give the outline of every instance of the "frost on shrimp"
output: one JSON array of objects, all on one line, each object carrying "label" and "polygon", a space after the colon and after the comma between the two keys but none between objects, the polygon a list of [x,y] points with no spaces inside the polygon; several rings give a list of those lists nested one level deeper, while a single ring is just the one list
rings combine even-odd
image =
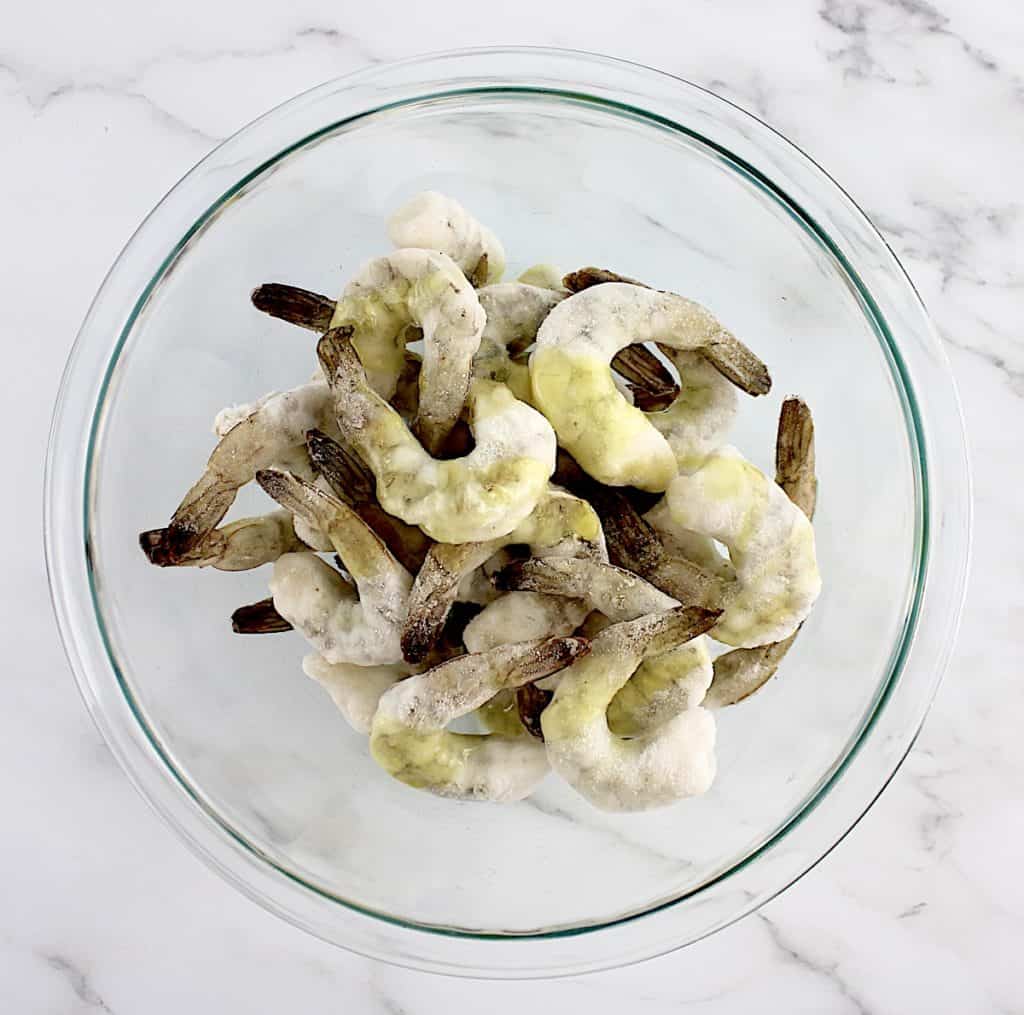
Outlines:
[{"label": "frost on shrimp", "polygon": [[471,285],[451,258],[442,253],[419,249],[402,249],[367,262],[347,286],[336,305],[331,327],[351,329],[352,343],[366,371],[371,386],[386,400],[394,395],[405,364],[406,329],[412,324],[422,329],[424,348],[419,377],[419,405],[413,429],[430,451],[436,451],[461,414],[468,392],[473,358],[478,348],[486,317]]},{"label": "frost on shrimp", "polygon": [[565,292],[517,282],[486,286],[477,292],[480,302],[486,313],[487,321],[473,365],[474,376],[507,384],[519,400],[533,404],[528,365],[515,359],[535,340],[539,328],[552,309],[566,297]]},{"label": "frost on shrimp", "polygon": [[[527,544],[534,554],[542,556],[591,555],[603,557],[605,553],[600,523],[595,512],[587,502],[563,491],[549,489],[531,513],[508,534],[497,539],[451,544],[438,543],[431,548],[415,581],[409,601],[408,617],[402,640],[405,658],[411,662],[422,659],[439,636],[452,605],[458,599],[463,581],[508,545]],[[491,624],[494,620],[482,620],[478,617],[477,629]]]},{"label": "frost on shrimp", "polygon": [[531,512],[544,491],[554,467],[556,444],[554,434],[544,417],[514,397],[504,385],[476,380],[470,392],[470,426],[477,444],[467,456],[450,460],[433,459],[412,435],[397,412],[370,388],[362,368],[342,332],[330,331],[320,342],[319,353],[334,393],[337,418],[351,444],[376,477],[378,498],[385,511],[421,528],[435,540],[452,543],[497,538],[510,532]]},{"label": "frost on shrimp", "polygon": [[[591,476],[612,486],[631,485],[650,491],[663,491],[677,472],[677,454],[686,462],[719,437],[729,418],[728,406],[714,401],[709,423],[704,420],[708,386],[696,388],[692,406],[683,401],[679,409],[656,417],[668,431],[672,444],[652,423],[652,418],[627,402],[615,386],[609,362],[617,352],[635,343],[651,341],[685,352],[712,348],[720,343],[739,344],[703,306],[685,298],[624,283],[608,283],[578,292],[551,311],[539,330],[530,368],[534,400],[551,422],[562,444]],[[767,370],[764,375],[763,390],[767,390]]]},{"label": "frost on shrimp", "polygon": [[[570,597],[568,601],[582,604],[585,610],[594,610],[610,623],[621,623],[679,607],[680,603],[637,575],[609,564],[592,560],[563,558],[513,562],[495,577],[500,587],[530,591],[536,594]],[[610,729],[617,735],[632,736],[652,730],[689,708],[699,705],[712,680],[712,665],[705,638],[699,636],[661,655],[649,655],[610,702],[607,716]],[[720,611],[709,612],[708,616],[720,615]],[[508,594],[528,595],[526,591]]]},{"label": "frost on shrimp", "polygon": [[390,774],[407,785],[447,797],[465,800],[513,801],[527,797],[548,770],[544,747],[532,738],[492,734],[472,735],[448,732],[447,724],[483,705],[500,691],[514,688],[564,668],[587,651],[588,642],[575,638],[560,638],[501,646],[484,653],[463,655],[395,685],[380,698],[372,723],[370,744],[372,757]]},{"label": "frost on shrimp", "polygon": [[318,653],[311,653],[302,660],[303,671],[326,691],[346,721],[358,733],[369,734],[379,700],[384,693],[408,675],[409,669],[399,664],[371,666],[360,666],[345,662],[331,663]]},{"label": "frost on shrimp", "polygon": [[253,479],[259,470],[273,466],[303,444],[306,431],[312,428],[331,426],[333,400],[329,389],[322,379],[259,400],[252,411],[237,421],[221,438],[208,460],[204,473],[189,491],[175,512],[167,528],[160,553],[166,563],[174,563],[198,545],[221,521],[234,501],[238,490]]},{"label": "frost on shrimp", "polygon": [[[810,409],[801,399],[791,396],[784,401],[780,414],[776,442],[776,482],[794,504],[812,521],[817,500],[817,481],[815,469],[814,428]],[[713,679],[704,702],[706,707],[717,708],[739,703],[757,691],[774,676],[799,632],[799,628],[785,639],[755,648],[735,648],[717,657],[714,662]]]},{"label": "frost on shrimp", "polygon": [[664,805],[708,791],[715,774],[715,725],[712,713],[700,707],[689,708],[655,728],[627,740],[609,730],[607,714],[611,701],[648,656],[661,656],[711,627],[717,614],[697,608],[680,608],[609,626],[591,641],[591,652],[563,672],[552,700],[540,716],[545,745],[552,768],[597,808],[613,811],[636,811]]},{"label": "frost on shrimp", "polygon": [[355,584],[355,588],[314,553],[285,554],[276,561],[270,587],[278,612],[302,633],[328,662],[370,665],[393,663],[401,661],[400,631],[404,622],[411,576],[393,557],[383,542],[361,518],[341,501],[292,475],[266,470],[257,477],[264,490],[288,509],[303,516],[326,533]]},{"label": "frost on shrimp", "polygon": [[[240,571],[252,569],[275,560],[284,554],[308,549],[310,544],[296,534],[292,515],[285,511],[276,511],[266,515],[244,518],[209,533],[196,545],[172,561],[175,566],[212,567],[224,571]],[[166,542],[166,528],[143,532],[140,536],[140,544],[153,564],[164,565],[161,551]]]},{"label": "frost on shrimp", "polygon": [[737,577],[736,588],[725,604],[725,613],[712,634],[717,640],[739,647],[753,647],[788,638],[809,613],[822,587],[816,559],[814,535],[809,519],[778,486],[731,448],[712,454],[694,474],[677,476],[666,494],[673,520],[680,526],[718,540],[728,548]]},{"label": "frost on shrimp", "polygon": [[478,221],[453,199],[434,191],[427,191],[418,194],[393,214],[388,224],[389,238],[396,247],[420,248],[442,252],[451,258],[468,277],[481,277],[480,284],[498,282],[505,269],[505,253],[501,243],[492,231]]}]

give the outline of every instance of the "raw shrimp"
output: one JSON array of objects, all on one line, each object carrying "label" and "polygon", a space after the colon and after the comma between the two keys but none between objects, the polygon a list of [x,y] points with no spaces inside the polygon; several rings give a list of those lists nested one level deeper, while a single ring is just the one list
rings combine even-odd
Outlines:
[{"label": "raw shrimp", "polygon": [[[337,305],[335,301],[326,296],[294,286],[280,283],[266,283],[256,288],[251,295],[253,305],[259,310],[273,317],[322,334],[329,330]],[[403,361],[389,401],[407,419],[413,419],[418,409],[419,401],[418,383],[423,358],[406,347],[403,354]],[[410,323],[397,341],[399,345],[408,345],[423,338],[422,330]]]},{"label": "raw shrimp", "polygon": [[277,511],[264,515],[242,519],[209,533],[191,549],[171,560],[166,559],[165,551],[168,541],[166,528],[143,532],[139,538],[141,547],[151,562],[160,566],[171,564],[178,566],[212,567],[224,571],[239,571],[252,569],[275,560],[283,554],[310,548],[296,535],[291,514],[285,511]]},{"label": "raw shrimp", "polygon": [[336,413],[345,435],[377,478],[377,496],[385,511],[421,528],[435,540],[451,543],[492,539],[508,534],[532,511],[546,488],[555,463],[556,443],[553,431],[542,415],[516,399],[504,384],[475,380],[470,393],[470,420],[477,446],[466,456],[451,460],[434,460],[412,435],[396,411],[370,388],[361,365],[344,333],[333,329],[322,338],[317,350],[334,393]]},{"label": "raw shrimp", "polygon": [[564,290],[561,271],[553,265],[546,263],[539,263],[530,266],[517,277],[518,282],[542,288],[553,290]]},{"label": "raw shrimp", "polygon": [[820,592],[821,582],[816,560],[814,534],[808,517],[786,496],[782,489],[731,448],[712,453],[695,473],[676,477],[665,496],[676,524],[720,541],[726,546],[737,575],[735,591],[725,604],[725,614],[711,635],[718,640],[737,647],[752,648],[788,638],[806,617]]},{"label": "raw shrimp", "polygon": [[506,801],[519,800],[528,795],[548,770],[544,747],[532,738],[462,734],[446,731],[447,724],[484,704],[501,690],[511,689],[556,672],[587,652],[588,642],[575,638],[557,638],[501,646],[484,653],[463,655],[395,685],[380,698],[372,723],[370,743],[372,757],[391,775],[410,786],[454,799]]},{"label": "raw shrimp", "polygon": [[[569,597],[569,602],[583,603],[585,610],[596,610],[612,623],[620,623],[678,607],[680,603],[633,573],[600,561],[568,558],[551,558],[514,562],[500,572],[495,580],[501,587]],[[712,665],[705,638],[698,637],[661,655],[649,656],[612,699],[608,712],[609,728],[618,735],[635,735],[650,730],[701,702],[712,679]]]},{"label": "raw shrimp", "polygon": [[256,408],[233,425],[222,437],[209,459],[203,475],[189,491],[175,512],[166,530],[159,553],[165,563],[174,564],[200,544],[222,520],[233,502],[239,489],[252,480],[260,469],[271,467],[303,444],[305,433],[311,428],[329,426],[333,411],[333,399],[328,385],[321,379],[284,392],[268,396],[256,403]]},{"label": "raw shrimp", "polygon": [[[765,395],[770,389],[770,378],[766,367],[752,351],[728,333],[723,333],[714,345],[702,348],[699,353],[737,387],[751,395]],[[650,288],[644,283],[605,269],[586,267],[565,276],[562,282],[570,292],[576,293],[599,284],[615,282]],[[641,346],[637,346],[639,350],[647,351]]]},{"label": "raw shrimp", "polygon": [[417,195],[393,214],[388,224],[389,238],[396,247],[419,248],[442,252],[451,258],[468,277],[472,277],[481,284],[499,282],[505,268],[505,253],[502,245],[492,231],[478,221],[453,199],[434,191],[427,191]]},{"label": "raw shrimp", "polygon": [[330,662],[375,665],[401,661],[400,633],[405,619],[411,576],[393,557],[383,542],[361,518],[341,501],[292,475],[265,469],[256,476],[262,488],[285,508],[303,516],[327,534],[356,586],[352,585],[314,553],[286,554],[275,563],[271,586],[275,607]]},{"label": "raw shrimp", "polygon": [[620,738],[609,729],[607,711],[616,693],[623,687],[647,656],[661,656],[712,627],[718,614],[697,608],[680,608],[609,626],[592,640],[590,654],[563,671],[553,698],[540,717],[548,758],[553,769],[597,808],[613,811],[635,811],[663,805],[707,791],[715,775],[715,725],[712,713],[701,707],[689,708],[651,730],[630,739]]},{"label": "raw shrimp", "polygon": [[[541,326],[530,365],[534,401],[550,420],[561,443],[588,473],[600,481],[614,486],[631,485],[650,491],[663,491],[677,472],[676,457],[668,441],[643,412],[630,404],[615,387],[609,362],[616,352],[636,342],[654,341],[679,350],[695,350],[738,341],[701,305],[679,296],[621,283],[606,283],[571,296],[552,311]],[[673,439],[687,450],[694,417],[693,409],[671,418]]]},{"label": "raw shrimp", "polygon": [[411,324],[422,329],[424,345],[423,360],[419,376],[419,406],[412,428],[429,452],[436,452],[462,412],[468,392],[473,361],[485,323],[485,314],[473,289],[456,264],[446,254],[421,249],[401,249],[367,262],[345,289],[337,303],[330,327],[348,330],[372,388],[386,400],[394,395],[405,361],[406,328]]},{"label": "raw shrimp", "polygon": [[599,560],[564,558],[533,559],[511,563],[495,577],[500,588],[564,596],[585,601],[590,610],[597,610],[614,622],[636,619],[643,615],[672,609],[680,605],[678,601],[634,573]]},{"label": "raw shrimp", "polygon": [[[793,502],[809,519],[813,518],[817,497],[817,480],[815,474],[814,433],[812,416],[806,404],[797,397],[789,397],[783,404],[779,420],[776,447],[776,482]],[[717,657],[714,663],[714,677],[704,702],[705,707],[717,708],[735,704],[747,698],[773,677],[799,632],[798,628],[786,639],[758,647],[734,649]]]},{"label": "raw shrimp", "polygon": [[646,413],[648,420],[665,438],[675,457],[677,470],[685,472],[695,469],[710,452],[722,446],[735,419],[737,410],[736,388],[705,357],[694,351],[674,349],[666,346],[664,352],[677,369],[681,378],[678,396],[662,411]]},{"label": "raw shrimp", "polygon": [[346,662],[330,663],[320,653],[311,653],[304,657],[302,664],[304,673],[323,687],[348,723],[358,733],[369,734],[379,700],[384,693],[409,675],[411,669],[400,664],[361,666]]},{"label": "raw shrimp", "polygon": [[437,543],[431,548],[415,581],[409,600],[408,619],[401,639],[406,660],[415,662],[422,659],[440,634],[451,606],[458,599],[460,583],[506,546],[526,543],[537,556],[559,556],[583,554],[603,556],[604,552],[600,521],[588,502],[562,491],[548,489],[530,515],[505,536],[490,540],[451,544]]},{"label": "raw shrimp", "polygon": [[239,607],[231,615],[232,631],[239,634],[261,634],[286,632],[293,629],[292,624],[279,614],[274,606],[272,598],[268,598]]},{"label": "raw shrimp", "polygon": [[[600,517],[610,560],[615,564],[644,578],[679,601],[712,609],[719,608],[731,592],[735,579],[730,566],[716,553],[717,563],[710,568],[681,554],[675,545],[663,538],[641,514],[622,491],[601,485],[585,474],[568,454],[560,450],[554,480],[589,501]],[[712,552],[714,544],[707,540]]]},{"label": "raw shrimp", "polygon": [[374,492],[374,477],[354,452],[319,430],[310,430],[306,436],[309,458],[337,497],[354,510],[381,538],[398,561],[412,573],[417,573],[432,542],[419,530],[386,513],[380,505]]},{"label": "raw shrimp", "polygon": [[478,296],[488,318],[473,365],[474,376],[508,384],[516,397],[525,402],[532,403],[529,369],[525,363],[517,362],[515,358],[534,342],[540,325],[554,307],[566,297],[563,292],[517,282],[486,286],[479,291]]}]

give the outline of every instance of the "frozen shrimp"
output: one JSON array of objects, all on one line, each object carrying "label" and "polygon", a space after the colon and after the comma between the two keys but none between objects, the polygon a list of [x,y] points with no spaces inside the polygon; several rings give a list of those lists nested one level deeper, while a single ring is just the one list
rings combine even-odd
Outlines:
[{"label": "frozen shrimp", "polygon": [[328,694],[346,721],[358,733],[369,734],[379,700],[384,693],[409,675],[410,669],[400,664],[361,666],[346,662],[329,663],[320,653],[311,653],[304,657],[302,664],[304,673],[319,684]]},{"label": "frozen shrimp", "polygon": [[442,542],[480,541],[506,535],[528,516],[545,490],[555,462],[556,442],[550,426],[541,414],[515,398],[504,385],[477,379],[470,392],[470,425],[477,444],[470,453],[458,459],[440,460],[431,457],[413,436],[397,412],[370,387],[360,363],[344,333],[333,329],[321,339],[318,353],[333,390],[337,417],[348,440],[375,476],[377,496],[384,510]]},{"label": "frozen shrimp", "polygon": [[611,562],[644,578],[682,603],[698,605],[711,609],[719,608],[731,592],[734,582],[732,572],[719,564],[708,568],[675,552],[643,516],[623,492],[601,485],[585,474],[568,454],[560,451],[554,480],[588,501],[599,515]]},{"label": "frozen shrimp", "polygon": [[456,264],[444,253],[420,249],[401,249],[367,262],[343,291],[331,321],[331,328],[348,330],[371,387],[386,400],[394,395],[405,361],[406,328],[411,324],[422,329],[424,348],[419,378],[419,402],[413,430],[430,453],[436,452],[462,412],[469,389],[473,357],[477,353],[486,317],[474,290]]},{"label": "frozen shrimp", "polygon": [[234,501],[238,490],[253,479],[260,469],[271,467],[303,444],[305,433],[311,428],[327,426],[332,415],[333,399],[328,385],[321,379],[293,389],[266,397],[224,434],[210,456],[204,473],[189,491],[175,512],[164,534],[157,554],[161,563],[174,564],[201,543],[221,521]]},{"label": "frozen shrimp", "polygon": [[[815,469],[813,420],[809,408],[800,398],[788,397],[783,404],[779,420],[776,447],[776,482],[791,500],[809,519],[813,519],[817,497],[817,483]],[[706,707],[716,708],[735,704],[747,698],[773,677],[799,632],[799,628],[783,640],[754,648],[733,649],[717,657],[714,663],[714,675],[704,703]]]},{"label": "frozen shrimp", "polygon": [[307,638],[311,645],[331,663],[346,662],[362,665],[388,664],[401,661],[400,633],[405,619],[411,577],[368,525],[343,502],[292,475],[265,469],[256,478],[265,491],[286,508],[304,517],[328,535],[355,587],[314,553],[294,553],[281,556],[274,565],[271,589],[276,609]]},{"label": "frozen shrimp", "polygon": [[505,801],[519,800],[529,795],[548,769],[544,746],[531,738],[462,734],[447,731],[448,723],[475,710],[503,690],[514,688],[560,670],[585,654],[589,643],[578,638],[557,638],[501,646],[484,653],[460,656],[419,675],[409,677],[385,692],[379,701],[372,723],[370,743],[372,757],[392,776],[410,786],[455,799]]},{"label": "frozen shrimp", "polygon": [[[685,352],[737,341],[705,308],[687,298],[622,283],[607,283],[587,289],[565,300],[549,314],[538,332],[537,345],[529,364],[534,399],[554,427],[560,442],[589,474],[600,481],[614,486],[631,485],[650,491],[663,491],[677,472],[676,456],[667,440],[643,412],[630,404],[615,387],[610,365],[611,357],[619,350],[637,342],[654,341]],[[672,431],[678,442],[687,431],[684,422],[692,413],[674,419]]]},{"label": "frozen shrimp", "polygon": [[160,566],[172,563],[177,566],[212,567],[224,571],[240,571],[252,569],[273,561],[284,554],[310,548],[296,535],[291,514],[284,511],[277,511],[265,515],[241,519],[221,528],[213,530],[189,550],[169,560],[166,554],[168,541],[166,528],[143,532],[139,538],[141,547],[151,562]]},{"label": "frozen shrimp", "polygon": [[736,576],[735,590],[726,603],[724,616],[712,634],[718,640],[736,647],[751,648],[787,639],[807,616],[820,591],[821,582],[816,559],[814,535],[810,521],[776,484],[731,448],[712,453],[692,475],[679,475],[671,484],[666,496],[673,519],[681,526],[718,540],[727,547]]},{"label": "frozen shrimp", "polygon": [[412,573],[417,573],[432,542],[417,528],[407,524],[384,511],[377,500],[374,490],[374,477],[355,453],[320,430],[310,430],[306,436],[309,458],[336,496],[354,510],[381,538],[398,561]]},{"label": "frozen shrimp", "polygon": [[[585,611],[596,610],[612,623],[620,623],[679,607],[679,602],[633,573],[600,561],[568,558],[551,558],[512,562],[494,578],[500,587],[568,597],[569,601],[583,604]],[[610,702],[607,721],[613,733],[632,736],[650,730],[701,702],[712,679],[711,658],[704,637],[698,637],[661,655],[648,656]]]},{"label": "frozen shrimp", "polygon": [[614,697],[648,656],[660,656],[708,630],[716,621],[717,613],[690,607],[654,614],[608,627],[592,640],[590,653],[563,671],[552,699],[540,716],[547,755],[553,769],[598,809],[616,811],[644,810],[707,791],[715,775],[715,723],[711,712],[701,707],[689,708],[651,730],[626,740],[609,730],[607,711]]},{"label": "frozen shrimp", "polygon": [[503,274],[505,265],[505,253],[501,243],[492,231],[478,221],[455,200],[434,191],[427,191],[417,195],[393,214],[388,224],[389,237],[395,246],[401,248],[419,248],[442,252],[451,258],[465,274],[481,285],[498,282]]},{"label": "frozen shrimp", "polygon": [[[713,345],[703,347],[700,352],[719,372],[741,390],[751,395],[767,394],[770,389],[770,377],[765,366],[756,355],[739,340],[727,333],[720,334]],[[562,282],[570,292],[576,293],[597,285],[614,282],[649,288],[645,283],[605,269],[587,267],[565,276]]]},{"label": "frozen shrimp", "polygon": [[488,318],[473,366],[474,376],[504,383],[508,385],[517,398],[528,403],[532,401],[528,366],[515,358],[534,342],[540,325],[554,307],[565,298],[566,293],[517,282],[486,286],[479,291],[478,296]]},{"label": "frozen shrimp", "polygon": [[454,544],[438,543],[432,546],[416,578],[409,600],[408,618],[401,638],[405,657],[411,663],[421,660],[440,634],[452,605],[458,599],[460,583],[505,547],[514,544],[527,544],[536,556],[557,556],[582,554],[602,556],[604,552],[600,522],[592,507],[584,500],[562,491],[549,489],[531,513],[506,535],[495,539]]}]

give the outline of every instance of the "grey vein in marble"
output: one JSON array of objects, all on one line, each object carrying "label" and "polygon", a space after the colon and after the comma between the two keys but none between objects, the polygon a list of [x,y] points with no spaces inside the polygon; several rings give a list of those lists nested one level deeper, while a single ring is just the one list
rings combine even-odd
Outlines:
[{"label": "grey vein in marble", "polygon": [[859,1015],[871,1015],[871,1009],[838,972],[839,962],[822,962],[811,958],[789,941],[777,922],[771,919],[762,912],[757,912],[757,918],[766,931],[773,945],[787,960],[813,974],[826,980],[833,985],[840,996],[846,1000]]},{"label": "grey vein in marble", "polygon": [[82,1003],[99,1010],[113,1014],[112,1010],[92,985],[88,976],[82,968],[67,956],[53,952],[39,954],[46,965],[60,975],[67,983],[74,994]]}]

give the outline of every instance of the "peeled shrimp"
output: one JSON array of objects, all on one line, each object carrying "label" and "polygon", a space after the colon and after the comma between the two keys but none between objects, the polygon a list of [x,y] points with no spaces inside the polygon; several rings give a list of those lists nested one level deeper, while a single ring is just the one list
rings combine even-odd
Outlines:
[{"label": "peeled shrimp", "polygon": [[[638,342],[653,341],[683,351],[711,348],[717,344],[738,342],[703,306],[682,297],[622,283],[609,283],[589,288],[566,299],[547,316],[538,333],[536,348],[529,363],[534,401],[550,420],[562,444],[591,476],[611,486],[632,485],[651,492],[664,490],[677,472],[676,456],[667,440],[642,411],[628,404],[614,384],[609,360],[621,349]],[[677,443],[687,444],[700,412],[689,411],[673,417],[670,429]]]},{"label": "peeled shrimp", "polygon": [[318,653],[311,653],[303,659],[302,665],[304,673],[323,687],[347,722],[358,733],[369,734],[379,700],[383,694],[409,674],[409,669],[400,664],[361,666],[346,662],[331,663]]},{"label": "peeled shrimp", "polygon": [[614,811],[636,811],[667,804],[682,798],[703,793],[711,786],[715,772],[715,725],[712,713],[701,707],[688,708],[671,719],[631,739],[622,739],[609,729],[607,711],[614,697],[648,656],[660,656],[709,629],[717,614],[697,608],[681,608],[610,626],[593,639],[589,655],[577,661],[561,674],[558,687],[540,719],[548,758],[553,769],[598,809]]},{"label": "peeled shrimp", "polygon": [[[809,408],[802,400],[790,396],[783,404],[779,420],[776,447],[776,482],[789,498],[809,519],[813,519],[817,498],[817,482],[815,474],[814,435],[813,422]],[[704,703],[706,707],[715,708],[735,704],[747,698],[773,677],[799,632],[799,628],[783,640],[754,648],[738,648],[722,654],[714,661],[714,675]]]},{"label": "peeled shrimp", "polygon": [[405,658],[413,662],[421,660],[440,634],[451,606],[458,599],[460,583],[506,546],[513,544],[528,544],[535,556],[588,554],[600,556],[604,553],[600,522],[588,502],[562,491],[550,489],[542,497],[532,512],[508,534],[495,539],[454,544],[437,543],[431,548],[415,581],[409,600],[408,617],[402,639]]},{"label": "peeled shrimp", "polygon": [[505,253],[502,245],[492,231],[478,221],[453,199],[434,191],[427,191],[417,195],[393,214],[388,224],[389,237],[394,245],[401,248],[419,248],[442,252],[451,258],[467,276],[479,281],[480,285],[499,281],[504,271]]},{"label": "peeled shrimp", "polygon": [[358,457],[340,443],[318,429],[307,432],[307,445],[309,458],[336,496],[354,510],[381,538],[398,561],[412,573],[417,572],[422,564],[431,542],[418,528],[408,525],[384,511],[374,494],[374,477]]},{"label": "peeled shrimp", "polygon": [[277,511],[264,515],[242,519],[208,533],[199,543],[170,561],[165,559],[164,550],[167,544],[167,529],[160,529],[143,532],[139,537],[142,548],[152,563],[162,566],[169,562],[177,566],[212,567],[224,571],[240,571],[252,569],[273,561],[284,554],[310,548],[296,535],[291,514],[285,511]]},{"label": "peeled shrimp", "polygon": [[174,563],[199,545],[221,521],[232,504],[239,489],[254,478],[258,470],[272,466],[303,444],[306,430],[330,425],[333,401],[329,386],[322,380],[316,380],[296,388],[261,399],[254,409],[233,425],[222,437],[209,459],[203,475],[189,491],[175,512],[165,532],[161,553],[168,563]]},{"label": "peeled shrimp", "polygon": [[554,307],[566,297],[565,292],[517,282],[486,286],[477,293],[488,320],[473,365],[474,376],[508,384],[516,397],[525,402],[532,402],[529,369],[525,363],[516,361],[515,357],[533,343],[540,325]]},{"label": "peeled shrimp", "polygon": [[347,328],[372,388],[386,400],[394,395],[405,361],[406,328],[411,324],[423,329],[424,352],[419,378],[419,404],[413,430],[431,453],[436,451],[461,414],[468,393],[473,357],[478,348],[486,317],[475,293],[458,266],[444,253],[418,249],[401,249],[367,262],[343,291],[331,321],[331,328]]},{"label": "peeled shrimp", "polygon": [[[568,558],[551,558],[513,562],[495,577],[501,587],[569,597],[569,601],[583,604],[585,611],[596,610],[611,623],[620,623],[679,607],[679,602],[633,573],[600,561]],[[712,680],[712,664],[705,637],[696,637],[662,655],[649,655],[613,698],[608,709],[608,726],[616,735],[634,735],[651,730],[701,702]]]},{"label": "peeled shrimp", "polygon": [[343,502],[290,474],[266,470],[256,476],[263,489],[286,508],[303,516],[326,533],[355,584],[355,588],[314,553],[295,553],[282,556],[275,563],[271,586],[275,607],[328,662],[373,666],[401,661],[400,634],[405,617],[411,578],[369,526]]},{"label": "peeled shrimp", "polygon": [[716,561],[710,566],[705,566],[697,560],[688,560],[681,542],[664,538],[640,513],[627,496],[619,490],[601,485],[586,475],[569,455],[560,450],[554,480],[588,501],[600,516],[610,561],[641,576],[682,603],[698,605],[712,609],[719,608],[731,591],[735,578],[730,565],[716,553],[710,540],[705,541]]},{"label": "peeled shrimp", "polygon": [[694,474],[677,476],[666,494],[673,520],[681,526],[718,540],[727,546],[736,575],[736,588],[725,604],[725,613],[711,636],[735,647],[755,647],[788,638],[809,613],[822,587],[815,554],[814,532],[807,517],[778,486],[731,448],[711,454]]},{"label": "peeled shrimp", "polygon": [[477,379],[470,392],[470,423],[477,445],[461,459],[434,460],[412,435],[396,411],[371,389],[356,354],[342,333],[334,329],[322,338],[318,350],[334,394],[337,417],[347,438],[376,477],[378,498],[384,510],[412,525],[418,525],[431,537],[442,542],[464,542],[497,538],[510,532],[534,509],[554,469],[556,438],[545,418],[515,397],[504,385]]},{"label": "peeled shrimp", "polygon": [[391,775],[408,785],[446,797],[465,800],[513,801],[527,797],[547,771],[545,748],[532,738],[463,734],[446,731],[447,724],[481,706],[501,690],[510,689],[558,671],[587,652],[588,642],[573,637],[504,645],[484,653],[463,655],[397,684],[381,696],[372,723],[370,743],[372,757]]}]

